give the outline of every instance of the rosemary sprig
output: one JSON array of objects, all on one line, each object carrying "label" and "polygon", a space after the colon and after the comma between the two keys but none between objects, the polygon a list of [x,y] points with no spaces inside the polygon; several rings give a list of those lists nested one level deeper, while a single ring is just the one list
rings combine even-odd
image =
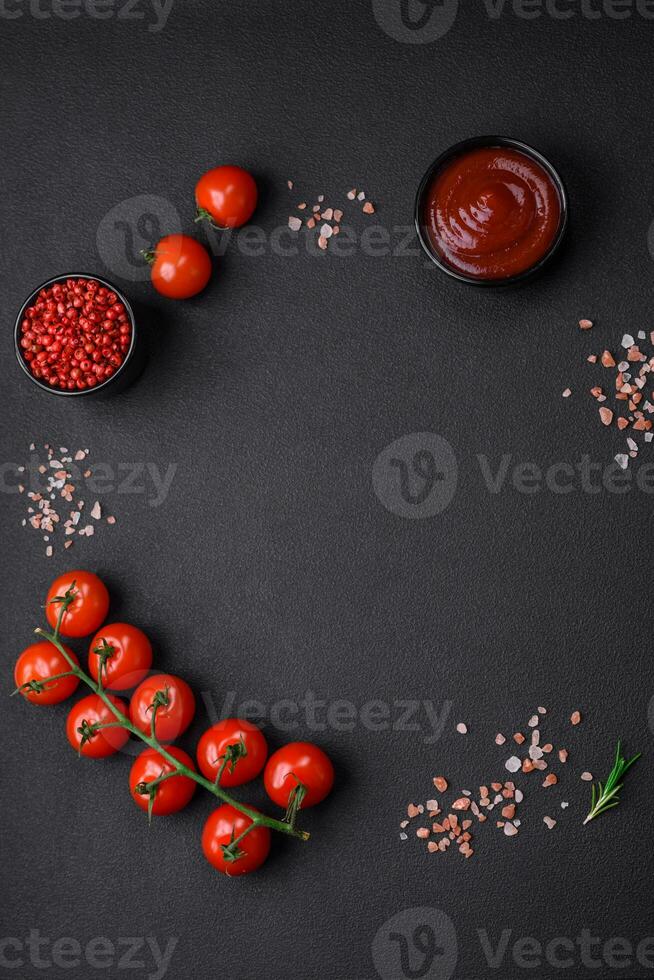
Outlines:
[{"label": "rosemary sprig", "polygon": [[600,782],[592,787],[591,809],[584,821],[584,825],[588,823],[607,810],[618,805],[619,799],[617,795],[623,786],[621,781],[628,770],[641,756],[640,752],[628,761],[622,756],[621,741],[618,740],[615,762],[612,770],[604,785]]}]

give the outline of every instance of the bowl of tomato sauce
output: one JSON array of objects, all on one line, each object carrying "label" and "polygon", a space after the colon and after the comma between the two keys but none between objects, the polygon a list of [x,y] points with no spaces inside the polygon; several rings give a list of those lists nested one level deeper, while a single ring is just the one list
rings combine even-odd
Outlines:
[{"label": "bowl of tomato sauce", "polygon": [[71,273],[53,277],[31,291],[17,315],[14,334],[16,355],[23,372],[41,389],[60,396],[73,397],[110,394],[123,389],[137,376],[143,365],[142,346],[139,341],[135,316],[129,301],[115,285],[96,275]]},{"label": "bowl of tomato sauce", "polygon": [[519,283],[535,275],[550,261],[561,245],[568,224],[568,199],[562,179],[552,164],[534,148],[518,140],[494,135],[465,140],[451,147],[439,156],[425,173],[418,190],[415,208],[416,230],[424,251],[442,271],[461,281],[480,286],[495,286]]}]

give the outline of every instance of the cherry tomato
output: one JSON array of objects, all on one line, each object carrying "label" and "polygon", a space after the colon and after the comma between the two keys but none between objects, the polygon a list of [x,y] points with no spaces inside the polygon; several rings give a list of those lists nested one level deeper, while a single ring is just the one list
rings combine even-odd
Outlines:
[{"label": "cherry tomato", "polygon": [[89,671],[94,680],[98,680],[101,661],[105,660],[101,675],[105,688],[122,691],[131,689],[138,685],[145,677],[152,664],[152,649],[149,639],[140,629],[125,623],[116,623],[104,627],[93,637],[89,649]]},{"label": "cherry tomato", "polygon": [[256,207],[258,195],[256,182],[248,172],[237,166],[220,166],[209,171],[202,176],[196,185],[195,197],[199,212],[198,217],[210,217],[220,228],[233,228],[242,226],[250,219]]},{"label": "cherry tomato", "polygon": [[151,734],[152,714],[155,697],[160,705],[157,709],[155,734],[160,742],[171,742],[180,735],[189,727],[195,713],[195,700],[192,690],[184,680],[176,676],[168,674],[156,674],[148,677],[138,686],[132,696],[130,704],[130,717],[133,724],[146,734]]},{"label": "cherry tomato", "polygon": [[[33,681],[37,682],[36,687],[40,687],[41,682],[46,682],[49,677],[70,671],[70,665],[53,644],[46,640],[27,647],[20,655],[15,665],[14,674],[17,689]],[[22,690],[21,694],[33,704],[50,705],[60,703],[73,694],[79,683],[79,678],[72,676],[45,683],[42,690]],[[66,646],[67,654],[78,664],[77,656]]]},{"label": "cherry tomato", "polygon": [[236,754],[240,752],[239,745],[244,744],[246,754],[238,756],[233,767],[228,761],[220,780],[220,786],[231,787],[241,785],[255,778],[262,770],[268,753],[267,742],[260,729],[249,721],[231,718],[223,720],[213,726],[202,735],[197,748],[197,759],[200,770],[206,778],[214,782],[228,746],[236,746]]},{"label": "cherry tomato", "polygon": [[264,786],[270,798],[281,807],[286,808],[289,802],[289,796],[295,786],[300,784],[306,788],[306,793],[299,808],[305,809],[321,802],[331,791],[334,780],[334,771],[332,763],[324,751],[312,743],[304,742],[296,742],[287,744],[274,753],[269,759],[264,772]]},{"label": "cherry tomato", "polygon": [[71,588],[75,597],[62,617],[61,634],[71,637],[82,637],[94,632],[98,629],[106,617],[109,607],[109,594],[104,584],[96,574],[82,570],[76,570],[60,576],[53,582],[48,592],[46,602],[46,617],[52,628],[56,628],[61,604],[52,600],[66,594]]},{"label": "cherry tomato", "polygon": [[202,837],[202,846],[205,857],[211,865],[229,877],[247,874],[257,869],[265,862],[270,850],[270,830],[266,827],[255,827],[237,846],[244,856],[231,861],[226,858],[224,849],[252,823],[251,819],[229,804],[224,804],[210,814],[204,826]]},{"label": "cherry tomato", "polygon": [[[72,747],[85,756],[91,758],[102,758],[117,753],[128,741],[129,731],[118,726],[99,730],[81,745],[83,736],[79,729],[87,725],[116,723],[116,718],[100,696],[93,694],[84,698],[72,707],[67,718],[66,729],[68,739]],[[111,701],[124,715],[127,711],[127,705],[120,699],[109,695]]]},{"label": "cherry tomato", "polygon": [[202,291],[209,281],[212,271],[211,259],[204,246],[189,236],[174,233],[161,239],[152,253],[145,253],[148,260],[152,263],[151,276],[152,284],[161,295],[175,299],[184,299],[192,297]]},{"label": "cherry tomato", "polygon": [[[136,759],[131,769],[129,782],[131,795],[138,806],[148,813],[150,793],[142,794],[137,791],[138,785],[149,783],[163,775],[175,771],[174,766],[154,749],[147,748]],[[197,785],[193,780],[183,775],[169,777],[154,788],[155,793],[151,813],[155,815],[169,815],[182,810],[192,799]],[[195,771],[194,763],[187,753],[177,746],[171,746],[166,750],[187,767]]]}]

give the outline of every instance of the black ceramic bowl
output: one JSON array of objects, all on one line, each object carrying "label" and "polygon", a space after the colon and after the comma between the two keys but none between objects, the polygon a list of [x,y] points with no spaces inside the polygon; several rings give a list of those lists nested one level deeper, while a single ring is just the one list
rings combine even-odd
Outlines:
[{"label": "black ceramic bowl", "polygon": [[[476,286],[493,286],[498,287],[516,284],[531,278],[541,271],[557,252],[564,237],[568,222],[568,199],[564,184],[559,174],[550,162],[534,148],[520,141],[510,138],[495,136],[484,136],[470,139],[457,143],[441,154],[431,165],[423,177],[416,196],[414,218],[417,235],[424,250],[436,266],[451,277]],[[517,275],[501,279],[487,279],[470,276],[449,265],[434,249],[427,232],[423,218],[427,192],[436,174],[455,158],[466,152],[483,147],[507,147],[523,153],[542,167],[551,179],[559,195],[561,208],[559,227],[550,247],[543,257],[532,266]]]},{"label": "black ceramic bowl", "polygon": [[[121,290],[112,283],[97,275],[88,273],[70,273],[51,278],[34,289],[23,304],[17,316],[14,331],[15,352],[19,364],[31,382],[46,392],[63,397],[91,397],[106,396],[122,390],[136,378],[143,366],[143,351],[133,310],[128,300]],[[21,324],[24,318],[26,309],[34,303],[40,291],[57,283],[80,278],[94,280],[116,294],[119,300],[126,308],[131,324],[131,341],[130,346],[122,363],[115,373],[95,387],[72,391],[55,388],[33,376],[24,357],[20,346],[21,332]]]}]

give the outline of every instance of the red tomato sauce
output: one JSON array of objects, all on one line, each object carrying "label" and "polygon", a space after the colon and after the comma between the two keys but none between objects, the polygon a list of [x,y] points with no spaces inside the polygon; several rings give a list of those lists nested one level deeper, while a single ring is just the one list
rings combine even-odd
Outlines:
[{"label": "red tomato sauce", "polygon": [[556,238],[560,225],[562,210],[560,195],[552,177],[537,161],[521,151],[507,147],[484,147],[465,152],[448,163],[435,176],[426,193],[423,219],[428,238],[436,255],[454,270],[472,278],[498,280],[514,277],[532,268],[548,253]]}]

